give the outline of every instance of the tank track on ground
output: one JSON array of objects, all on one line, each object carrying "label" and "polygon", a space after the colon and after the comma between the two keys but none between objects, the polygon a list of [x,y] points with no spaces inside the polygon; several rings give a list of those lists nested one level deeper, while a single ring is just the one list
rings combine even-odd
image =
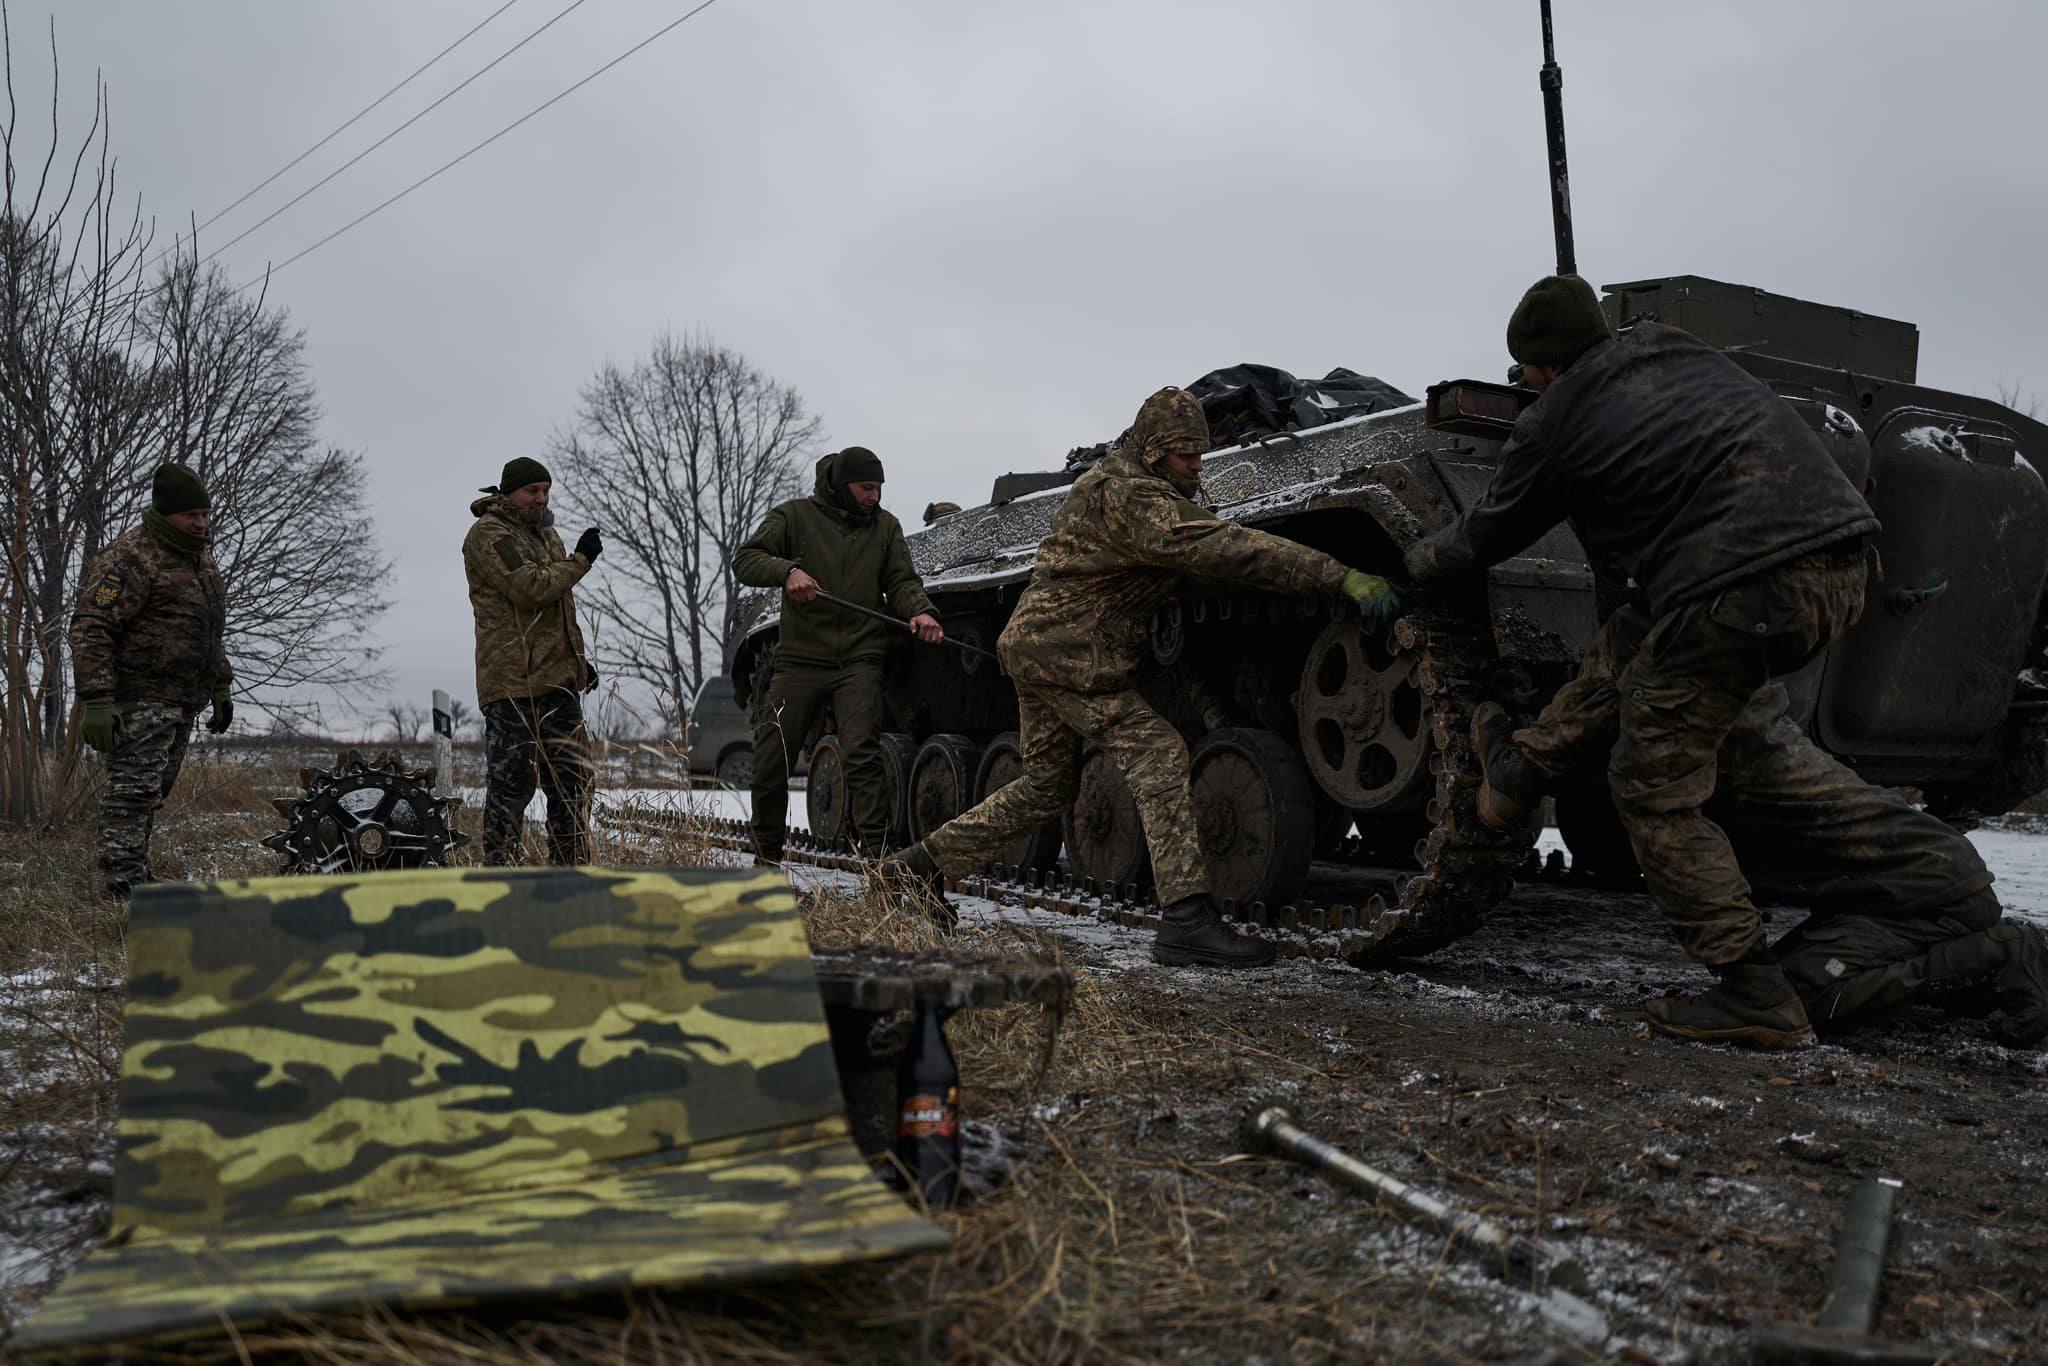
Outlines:
[{"label": "tank track on ground", "polygon": [[[1565,877],[1564,859],[1537,860],[1528,834],[1493,832],[1477,816],[1478,767],[1469,732],[1472,710],[1484,696],[1486,671],[1497,661],[1492,640],[1462,621],[1424,608],[1410,611],[1392,627],[1397,644],[1419,655],[1419,680],[1430,702],[1432,796],[1427,806],[1430,831],[1415,849],[1419,871],[1396,878],[1394,900],[1377,895],[1358,905],[1268,907],[1225,900],[1220,907],[1227,918],[1280,934],[1283,945],[1296,940],[1310,956],[1340,957],[1360,967],[1427,954],[1473,932],[1521,877]],[[955,880],[954,889],[970,895],[1003,895],[1034,906],[1156,928],[1158,916],[1134,884],[1115,886],[1055,873],[1038,874],[999,865],[989,873]],[[687,830],[722,848],[751,853],[750,829],[739,821],[703,821],[613,804],[604,812],[611,823],[628,831],[659,836]],[[841,844],[830,844],[791,830],[785,856],[811,865],[857,871],[867,866]]]}]

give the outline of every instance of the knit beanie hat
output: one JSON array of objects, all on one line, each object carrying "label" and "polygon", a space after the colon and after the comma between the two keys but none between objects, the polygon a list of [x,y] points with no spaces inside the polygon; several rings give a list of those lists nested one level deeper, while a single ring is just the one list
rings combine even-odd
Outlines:
[{"label": "knit beanie hat", "polygon": [[551,476],[546,467],[536,460],[529,457],[518,457],[507,462],[502,471],[497,490],[502,493],[510,493],[537,482],[552,482]]},{"label": "knit beanie hat", "polygon": [[210,499],[204,484],[197,474],[182,464],[164,463],[155,470],[152,479],[152,505],[157,512],[164,515],[202,509],[210,509]]},{"label": "knit beanie hat", "polygon": [[883,482],[885,477],[882,462],[871,450],[858,446],[850,446],[840,452],[834,468],[835,482],[843,485],[858,482]]},{"label": "knit beanie hat", "polygon": [[1511,317],[1506,333],[1507,349],[1518,363],[1547,368],[1568,366],[1590,347],[1611,336],[1604,312],[1590,284],[1578,275],[1548,276],[1528,288]]}]

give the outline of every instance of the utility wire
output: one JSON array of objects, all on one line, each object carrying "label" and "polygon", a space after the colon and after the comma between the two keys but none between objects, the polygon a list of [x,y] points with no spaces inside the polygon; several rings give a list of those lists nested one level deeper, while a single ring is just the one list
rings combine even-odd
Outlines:
[{"label": "utility wire", "polygon": [[200,264],[210,261],[269,223],[326,185],[455,96],[587,2],[587,0],[571,0],[570,4],[470,76],[277,209],[205,256]]},{"label": "utility wire", "polygon": [[[511,132],[713,5],[718,0],[704,0],[693,8],[517,119],[326,236],[267,270],[264,279],[305,257],[409,195]],[[253,281],[241,288],[246,290],[258,282]]]},{"label": "utility wire", "polygon": [[[197,226],[193,235],[214,223],[266,188],[396,94],[519,1],[505,0],[496,9],[358,112],[255,186]],[[151,263],[174,250],[175,246],[160,251]]]}]

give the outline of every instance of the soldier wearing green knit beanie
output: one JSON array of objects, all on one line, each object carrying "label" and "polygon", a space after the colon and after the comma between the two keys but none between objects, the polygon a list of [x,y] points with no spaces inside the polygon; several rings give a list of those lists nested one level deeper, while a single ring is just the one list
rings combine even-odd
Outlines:
[{"label": "soldier wearing green knit beanie", "polygon": [[232,672],[225,653],[225,592],[223,578],[209,551],[212,511],[210,494],[200,475],[182,463],[164,463],[154,471],[141,521],[95,556],[85,572],[69,630],[83,744],[106,755],[107,775],[98,824],[99,860],[106,894],[124,899],[134,886],[153,880],[147,855],[155,817],[176,781],[198,711],[210,701],[209,730],[222,734],[232,722]]}]

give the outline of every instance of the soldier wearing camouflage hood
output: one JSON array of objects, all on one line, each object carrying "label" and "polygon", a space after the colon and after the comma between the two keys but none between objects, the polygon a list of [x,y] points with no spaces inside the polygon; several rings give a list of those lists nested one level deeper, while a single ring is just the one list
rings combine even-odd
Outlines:
[{"label": "soldier wearing camouflage hood", "polygon": [[772,683],[757,702],[753,758],[751,822],[757,860],[779,863],[785,848],[788,776],[795,758],[829,704],[842,750],[851,825],[856,844],[873,855],[885,850],[890,813],[886,774],[880,751],[883,663],[894,632],[888,625],[819,599],[820,590],[905,620],[908,631],[927,645],[943,641],[943,630],[913,566],[900,523],[879,505],[885,475],[881,460],[869,449],[855,445],[818,460],[812,496],[777,505],[733,559],[739,583],[783,591]]},{"label": "soldier wearing camouflage hood", "polygon": [[463,557],[476,628],[477,696],[485,721],[487,788],[483,819],[485,864],[502,867],[523,863],[524,813],[537,787],[547,796],[548,862],[564,866],[589,862],[588,809],[593,778],[580,695],[596,688],[599,676],[587,658],[571,591],[603,552],[598,530],[585,529],[572,555],[566,552],[548,507],[552,477],[540,462],[523,456],[506,463],[498,484],[470,505],[474,521],[463,543]]},{"label": "soldier wearing camouflage hood", "polygon": [[1272,961],[1272,943],[1232,932],[1218,914],[1196,835],[1186,741],[1135,690],[1151,615],[1183,579],[1193,578],[1289,593],[1342,593],[1356,601],[1371,621],[1384,623],[1398,604],[1388,584],[1307,546],[1220,519],[1197,502],[1203,454],[1211,447],[1208,423],[1197,399],[1176,387],[1148,397],[1120,445],[1072,486],[1038,549],[1032,579],[998,641],[1000,659],[1017,687],[1023,772],[1016,780],[883,865],[882,873],[928,900],[941,895],[944,880],[982,868],[1014,836],[1061,816],[1076,798],[1084,745],[1097,745],[1111,753],[1140,811],[1164,916],[1152,953],[1162,963],[1239,967]]},{"label": "soldier wearing camouflage hood", "polygon": [[224,733],[232,722],[232,673],[225,654],[225,592],[222,577],[208,550],[211,500],[201,479],[184,465],[165,464],[156,469],[141,523],[106,546],[88,567],[69,631],[84,743],[106,755],[108,770],[98,826],[99,863],[107,896],[124,899],[133,887],[153,880],[148,858],[154,820],[177,779],[200,705],[211,700],[210,731]]}]

